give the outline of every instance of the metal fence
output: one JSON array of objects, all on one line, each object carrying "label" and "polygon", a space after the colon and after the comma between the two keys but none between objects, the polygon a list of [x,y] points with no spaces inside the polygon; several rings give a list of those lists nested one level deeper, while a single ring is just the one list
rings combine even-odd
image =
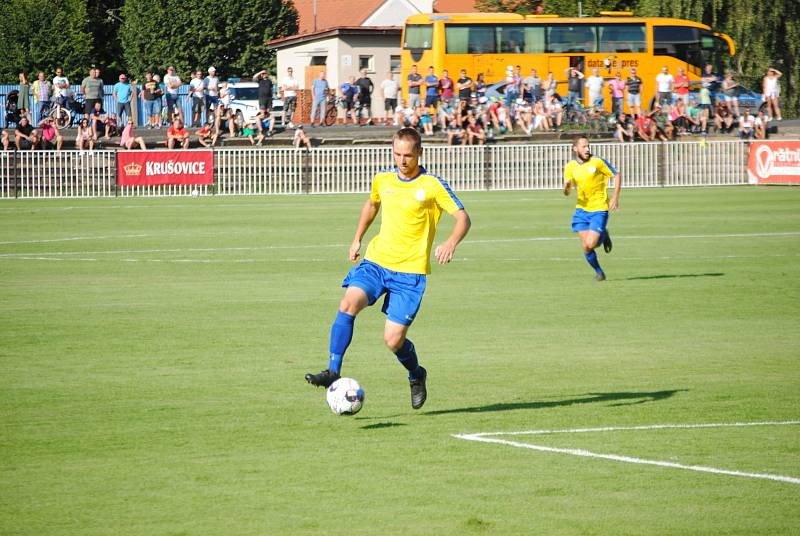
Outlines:
[{"label": "metal fence", "polygon": [[[349,147],[323,148],[306,151],[290,148],[221,148],[214,151],[214,185],[197,187],[201,195],[248,195],[362,193],[369,192],[372,176],[378,170],[392,167],[391,146]],[[119,187],[116,183],[116,151],[91,151],[0,151],[0,198],[39,198],[188,195],[195,186],[153,186]],[[707,143],[687,142],[621,144],[617,143],[592,144],[593,153],[611,162],[622,174],[626,187],[705,186],[747,184],[747,143],[738,141],[716,141]],[[571,144],[538,145],[448,146],[427,146],[422,161],[427,170],[447,180],[455,191],[554,189],[562,188],[564,164],[572,157]]]}]

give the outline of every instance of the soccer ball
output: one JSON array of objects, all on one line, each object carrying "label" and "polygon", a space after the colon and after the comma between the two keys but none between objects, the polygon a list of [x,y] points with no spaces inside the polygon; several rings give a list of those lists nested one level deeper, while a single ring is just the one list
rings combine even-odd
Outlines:
[{"label": "soccer ball", "polygon": [[351,378],[340,378],[331,385],[327,390],[326,396],[327,402],[332,412],[338,415],[353,415],[359,412],[363,406],[365,398],[365,394],[363,388],[359,385],[357,381]]}]

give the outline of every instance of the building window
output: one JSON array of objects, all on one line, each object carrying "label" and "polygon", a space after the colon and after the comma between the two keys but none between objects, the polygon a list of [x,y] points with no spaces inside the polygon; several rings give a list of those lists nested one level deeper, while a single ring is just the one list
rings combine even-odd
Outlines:
[{"label": "building window", "polygon": [[401,73],[401,56],[397,55],[391,55],[390,58],[390,71],[393,73]]},{"label": "building window", "polygon": [[369,72],[374,72],[374,56],[370,55],[360,55],[359,58],[359,72],[361,69],[365,69]]}]

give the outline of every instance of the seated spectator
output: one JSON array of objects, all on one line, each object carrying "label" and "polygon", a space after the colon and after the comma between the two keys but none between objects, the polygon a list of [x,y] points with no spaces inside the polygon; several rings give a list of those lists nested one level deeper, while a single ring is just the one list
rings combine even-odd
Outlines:
[{"label": "seated spectator", "polygon": [[491,105],[489,111],[490,115],[490,119],[496,131],[497,131],[501,134],[507,133],[513,133],[513,125],[509,109],[502,102],[498,102]]},{"label": "seated spectator", "polygon": [[641,114],[636,120],[637,128],[637,132],[640,138],[644,141],[654,141],[657,137],[659,133],[655,122],[650,115]]},{"label": "seated spectator", "polygon": [[55,150],[59,151],[62,147],[63,139],[55,126],[52,117],[46,117],[40,122],[39,127],[41,134],[42,149],[46,150],[55,146]]},{"label": "seated spectator", "polygon": [[22,115],[15,129],[15,143],[18,150],[27,150],[25,149],[35,150],[39,140],[37,132],[30,123],[26,115]]},{"label": "seated spectator", "polygon": [[171,126],[167,129],[167,147],[170,149],[174,149],[177,145],[185,149],[189,149],[189,135],[184,127],[183,122],[180,118],[176,118]]},{"label": "seated spectator", "polygon": [[515,122],[526,134],[530,135],[533,128],[532,109],[531,105],[526,102],[523,98],[518,98],[516,101],[516,105],[514,110],[515,114]]},{"label": "seated spectator", "polygon": [[744,113],[739,116],[739,139],[747,139],[751,140],[755,138],[755,118],[751,114],[749,108],[745,108]]},{"label": "seated spectator", "polygon": [[[273,116],[267,111],[260,111],[256,116],[256,125],[260,136],[262,140],[266,137],[272,137],[274,133],[275,121]],[[266,135],[264,132],[266,129]]]},{"label": "seated spectator", "polygon": [[438,108],[437,117],[438,115],[438,122],[442,130],[445,130],[452,125],[457,126],[457,121],[456,110],[450,105],[448,101],[442,101]]},{"label": "seated spectator", "polygon": [[2,144],[2,147],[4,151],[8,150],[10,143],[10,139],[8,134],[5,130],[1,130],[3,131],[0,131],[0,144]]},{"label": "seated spectator", "polygon": [[715,129],[719,132],[726,133],[731,131],[733,124],[733,116],[725,101],[718,101],[714,110],[714,119]]},{"label": "seated spectator", "polygon": [[293,139],[293,145],[295,148],[299,148],[304,145],[309,151],[311,149],[311,145],[310,138],[306,134],[302,125],[299,125],[295,131]]},{"label": "seated spectator", "polygon": [[120,146],[129,150],[133,148],[134,145],[138,145],[141,150],[146,150],[146,145],[142,137],[135,136],[133,121],[130,117],[121,135]]},{"label": "seated spectator", "polygon": [[533,129],[546,131],[550,130],[551,126],[549,116],[547,113],[543,100],[537,100],[533,107]]},{"label": "seated spectator", "polygon": [[669,114],[670,121],[674,132],[678,135],[684,135],[687,133],[688,123],[686,117],[686,111],[684,103],[682,99],[678,99],[673,107],[671,107]]},{"label": "seated spectator", "polygon": [[216,145],[218,137],[218,134],[212,131],[212,122],[208,121],[199,129],[195,133],[201,146],[206,147],[211,147]]},{"label": "seated spectator", "polygon": [[549,98],[546,109],[551,120],[552,129],[556,130],[560,128],[562,123],[563,111],[562,105],[560,99],[557,94],[552,94]]},{"label": "seated spectator", "polygon": [[621,113],[617,118],[614,136],[621,142],[634,142],[634,124],[625,113]]},{"label": "seated spectator", "polygon": [[481,145],[485,144],[486,138],[486,133],[483,127],[472,114],[468,119],[468,123],[465,132],[468,144],[473,145],[477,144]]},{"label": "seated spectator", "polygon": [[707,133],[707,116],[705,110],[698,105],[697,100],[693,98],[687,111],[686,118],[689,124],[690,131],[703,133]]},{"label": "seated spectator", "polygon": [[430,110],[426,107],[422,106],[418,107],[419,113],[419,125],[422,127],[424,134],[430,136],[434,134],[433,125],[433,121],[430,115]]},{"label": "seated spectator", "polygon": [[756,116],[754,122],[755,139],[767,139],[768,124],[769,120],[762,111],[759,111]]},{"label": "seated spectator", "polygon": [[83,151],[85,146],[91,152],[94,148],[96,137],[92,128],[89,124],[89,120],[85,117],[79,122],[76,140],[76,146],[78,150]]},{"label": "seated spectator", "polygon": [[649,114],[656,126],[656,137],[664,141],[673,139],[674,128],[666,113],[663,110],[661,104],[656,104],[654,110]]},{"label": "seated spectator", "polygon": [[[256,131],[254,124],[250,121],[246,120],[242,128],[242,136],[248,138],[252,146],[256,144],[261,145],[265,136],[259,131],[257,138],[255,137]],[[258,118],[255,119],[258,120]]]}]

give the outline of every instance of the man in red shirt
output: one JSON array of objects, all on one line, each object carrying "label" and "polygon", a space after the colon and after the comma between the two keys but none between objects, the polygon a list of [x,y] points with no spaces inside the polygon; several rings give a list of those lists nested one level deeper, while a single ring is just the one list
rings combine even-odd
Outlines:
[{"label": "man in red shirt", "polygon": [[656,134],[656,125],[652,118],[648,115],[640,115],[636,121],[637,129],[639,137],[644,141],[654,141]]},{"label": "man in red shirt", "polygon": [[689,106],[689,85],[690,81],[683,68],[679,66],[678,70],[678,74],[675,79],[674,88],[677,98],[683,100],[686,108]]},{"label": "man in red shirt", "polygon": [[182,120],[177,117],[167,131],[167,145],[169,149],[175,149],[176,144],[180,146],[184,149],[189,149],[189,134],[185,129]]},{"label": "man in red shirt", "polygon": [[442,101],[454,107],[457,105],[454,90],[454,82],[449,76],[447,70],[443,70],[442,75],[438,82],[441,97]]}]

